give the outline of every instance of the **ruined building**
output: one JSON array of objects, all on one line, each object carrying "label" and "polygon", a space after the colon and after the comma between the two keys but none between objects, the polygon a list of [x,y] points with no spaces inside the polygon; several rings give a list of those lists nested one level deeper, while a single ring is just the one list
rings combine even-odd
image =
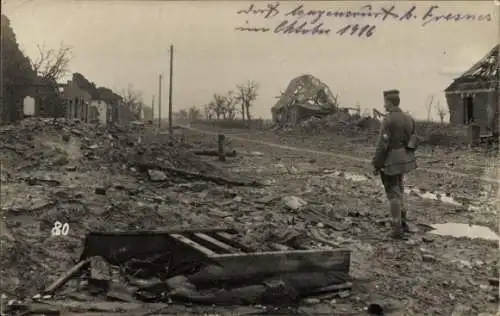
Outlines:
[{"label": "ruined building", "polygon": [[480,126],[482,134],[498,134],[499,130],[499,124],[498,115],[500,111],[499,98],[499,80],[498,63],[499,45],[496,45],[489,53],[458,78],[457,78],[445,89],[445,93],[449,109],[451,124],[466,126],[473,122]]},{"label": "ruined building", "polygon": [[311,75],[302,75],[292,80],[285,91],[281,96],[276,104],[271,108],[273,122],[281,126],[293,126],[311,117],[322,117],[337,111],[338,107],[337,101],[331,92],[328,86],[313,76]]}]

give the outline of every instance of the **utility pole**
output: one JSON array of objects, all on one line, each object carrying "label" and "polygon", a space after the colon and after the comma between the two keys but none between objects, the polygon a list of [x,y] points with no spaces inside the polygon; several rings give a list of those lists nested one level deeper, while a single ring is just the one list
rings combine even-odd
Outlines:
[{"label": "utility pole", "polygon": [[158,127],[161,128],[161,114],[162,88],[162,74],[159,74],[158,83]]},{"label": "utility pole", "polygon": [[172,123],[172,95],[173,91],[172,86],[173,86],[172,82],[173,78],[173,49],[174,51],[173,45],[170,45],[170,67],[169,86],[169,133],[171,138],[173,136]]},{"label": "utility pole", "polygon": [[152,98],[151,108],[153,113],[152,119],[154,123],[154,112],[155,100],[155,96],[153,93]]}]

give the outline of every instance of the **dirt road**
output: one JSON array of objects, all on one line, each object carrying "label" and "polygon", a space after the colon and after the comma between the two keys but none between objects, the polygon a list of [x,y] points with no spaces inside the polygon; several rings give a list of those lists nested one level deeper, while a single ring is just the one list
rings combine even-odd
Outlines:
[{"label": "dirt road", "polygon": [[[231,139],[253,143],[263,145],[300,152],[328,156],[339,159],[369,164],[370,160],[365,158],[361,158],[358,156],[341,154],[333,152],[324,151],[285,145],[261,140],[257,140],[249,138],[250,133],[241,133],[235,134],[229,133],[226,135],[231,137]],[[449,175],[459,177],[467,178],[471,176],[471,174],[450,170],[424,167],[420,167],[418,172],[426,172],[445,176]],[[495,165],[486,172],[487,174],[478,178],[482,181],[490,183],[500,184],[500,180],[495,177],[491,177],[490,173],[494,171]],[[193,127],[189,125],[183,125],[180,127],[198,132],[199,133],[212,135],[216,135],[219,133],[210,130]],[[480,166],[474,165],[462,165],[460,166],[470,169],[477,168]],[[228,133],[225,130],[224,133]]]}]

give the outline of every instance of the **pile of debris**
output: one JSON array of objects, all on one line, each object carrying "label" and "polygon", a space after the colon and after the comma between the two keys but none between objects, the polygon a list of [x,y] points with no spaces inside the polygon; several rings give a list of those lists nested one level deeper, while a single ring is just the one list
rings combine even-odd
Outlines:
[{"label": "pile of debris", "polygon": [[[367,117],[360,117],[359,108],[341,108],[338,103],[337,97],[333,96],[329,87],[318,79],[311,75],[302,75],[292,80],[285,91],[271,110],[275,129],[290,131],[300,129],[307,132],[324,130],[336,132],[341,132],[356,135],[361,131],[378,132],[381,123],[375,118]],[[356,114],[350,114],[348,110],[357,110]]]},{"label": "pile of debris", "polygon": [[301,122],[300,126],[300,130],[307,133],[324,131],[331,132],[349,137],[363,136],[367,137],[371,136],[372,137],[378,135],[380,128],[380,121],[371,117],[364,117],[357,114],[350,114],[347,109],[340,109],[339,111],[333,114],[325,116],[321,118],[312,117]]},{"label": "pile of debris", "polygon": [[[289,305],[296,303],[304,297],[346,295],[352,286],[349,275],[350,251],[346,249],[320,250],[298,250],[267,252],[258,252],[233,240],[234,229],[219,229],[198,230],[171,230],[166,232],[88,233],[79,262],[51,284],[41,293],[33,298],[37,301],[59,300],[88,301],[89,306],[97,302],[112,301],[134,303],[157,303],[188,302],[200,304],[235,305],[275,304]],[[26,307],[26,304],[12,302],[9,307],[13,310]]]},{"label": "pile of debris", "polygon": [[303,75],[291,80],[286,90],[280,97],[277,103],[271,109],[273,121],[277,127],[284,128],[298,125],[300,122],[312,117],[322,117],[337,111],[337,100],[330,91],[329,87],[318,79],[311,75]]},{"label": "pile of debris", "polygon": [[[2,212],[6,217],[1,237],[4,242],[4,255],[0,255],[1,276],[9,300],[10,314],[46,309],[61,300],[71,309],[106,309],[102,303],[121,302],[112,308],[122,308],[122,304],[167,304],[172,301],[224,305],[293,303],[311,295],[346,295],[351,286],[349,275],[350,251],[339,247],[318,249],[306,233],[306,227],[291,223],[289,219],[277,213],[266,217],[264,207],[276,201],[268,199],[269,192],[252,182],[232,179],[224,172],[199,156],[213,153],[211,149],[188,146],[180,138],[154,134],[146,129],[129,129],[117,126],[99,127],[74,121],[30,118],[15,126],[5,126],[0,132],[0,145],[2,149]],[[298,210],[305,202],[289,197],[280,202],[286,210]],[[222,222],[234,229],[201,229],[192,231],[194,227],[217,227]],[[54,234],[56,222],[67,226],[66,233]],[[74,253],[82,253],[78,259]],[[259,201],[250,200],[261,197]]]},{"label": "pile of debris", "polygon": [[[113,125],[105,127],[81,123],[77,120],[28,118],[24,120],[17,126],[13,125],[3,127],[0,131],[0,148],[17,153],[16,162],[20,160],[33,162],[32,167],[38,167],[46,161],[50,161],[52,166],[45,166],[48,170],[64,166],[70,170],[82,169],[97,170],[105,164],[116,172],[121,172],[125,169],[153,169],[168,169],[177,176],[196,177],[192,174],[210,175],[219,175],[224,174],[212,164],[207,162],[188,150],[189,146],[183,143],[181,139],[174,137],[154,135],[152,131],[148,132],[134,128],[126,128]],[[46,155],[60,156],[55,161]]]}]

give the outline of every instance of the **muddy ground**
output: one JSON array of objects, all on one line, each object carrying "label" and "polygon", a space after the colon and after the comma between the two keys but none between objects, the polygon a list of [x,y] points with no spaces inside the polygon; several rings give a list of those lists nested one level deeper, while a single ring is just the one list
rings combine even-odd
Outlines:
[{"label": "muddy ground", "polygon": [[[237,156],[222,163],[211,157],[201,158],[183,153],[187,147],[216,147],[215,135],[189,130],[176,130],[178,141],[171,143],[165,135],[156,136],[143,132],[106,131],[79,124],[33,122],[1,131],[2,188],[1,192],[2,214],[1,291],[11,298],[31,297],[78,261],[86,233],[97,230],[150,230],[171,227],[211,227],[226,224],[240,229],[242,242],[266,250],[281,236],[291,232],[296,235],[309,236],[312,226],[333,243],[352,250],[351,275],[355,278],[353,290],[345,297],[305,301],[298,310],[313,315],[362,315],[370,301],[380,300],[391,306],[395,315],[449,315],[461,309],[462,315],[495,314],[498,309],[498,289],[490,285],[490,279],[498,278],[498,241],[431,235],[427,225],[450,222],[486,225],[498,232],[497,212],[497,184],[478,180],[485,173],[492,174],[495,170],[480,153],[422,150],[428,157],[422,159],[423,169],[409,176],[408,182],[416,190],[407,196],[410,221],[416,232],[406,241],[395,241],[386,237],[389,232],[387,203],[379,182],[363,159],[370,157],[366,145],[357,147],[358,153],[344,148],[334,152],[349,155],[355,158],[333,156],[319,151],[335,151],[323,144],[319,149],[316,140],[305,142],[294,137],[244,131],[227,131],[229,148],[237,150]],[[199,172],[243,179],[257,179],[266,185],[262,188],[225,186],[170,177],[166,181],[153,182],[140,170],[130,166],[130,161],[146,160]],[[463,205],[425,198],[425,191],[451,195]],[[70,224],[67,236],[51,237],[51,230],[55,221]],[[304,151],[243,140],[237,137],[284,144],[318,151]],[[431,167],[445,172],[437,173],[425,171],[426,160],[440,160]],[[285,206],[292,195],[305,203],[301,207]],[[222,314],[235,314],[226,308],[217,310]],[[469,167],[459,167],[464,159]],[[465,178],[452,172],[470,175]],[[450,166],[450,156],[456,163]]]}]

